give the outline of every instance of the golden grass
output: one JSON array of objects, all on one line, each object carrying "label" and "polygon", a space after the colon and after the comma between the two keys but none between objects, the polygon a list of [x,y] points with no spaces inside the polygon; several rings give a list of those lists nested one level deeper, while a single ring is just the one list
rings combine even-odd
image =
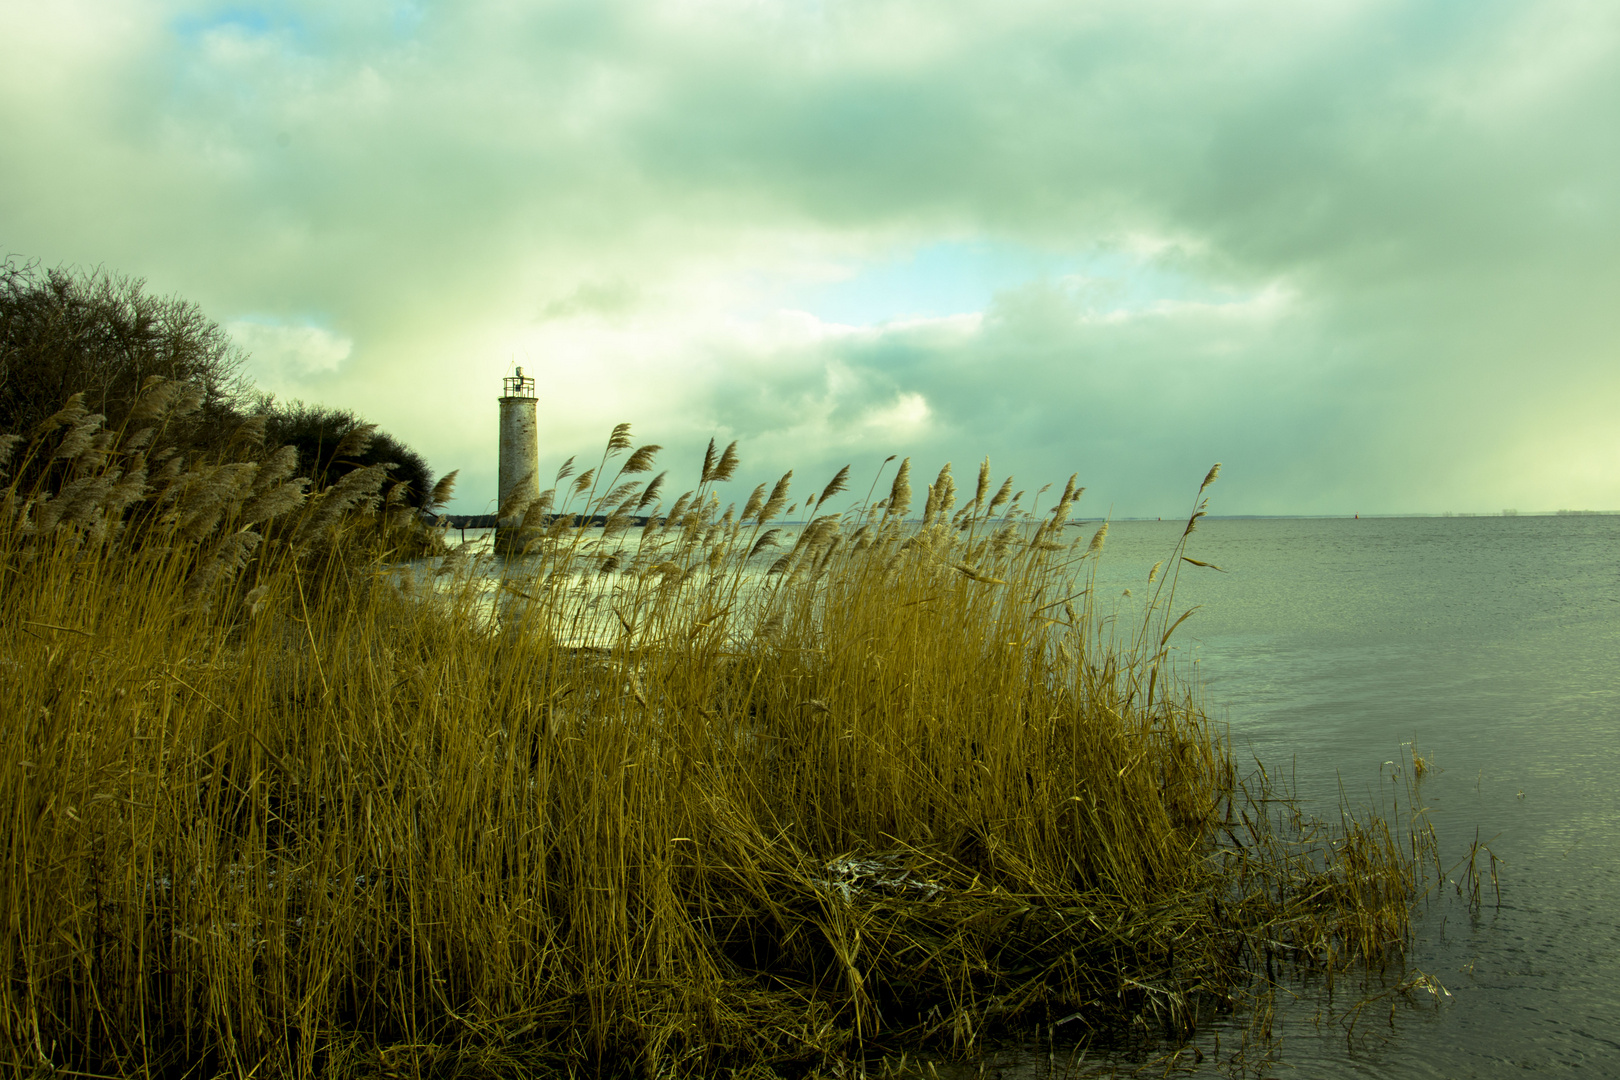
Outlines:
[{"label": "golden grass", "polygon": [[1414,740],[1409,746],[1410,756],[1412,764],[1412,774],[1415,781],[1421,782],[1434,767],[1432,761],[1419,753],[1417,745]]},{"label": "golden grass", "polygon": [[[8,815],[0,899],[0,1051],[19,1076],[61,1068],[110,1075],[348,1076],[529,1075],[550,1070],[667,1076],[834,1068],[875,1048],[936,1044],[966,1051],[1003,1028],[1064,1019],[1070,1032],[1139,1023],[1177,1038],[1211,1010],[1239,1007],[1277,961],[1330,970],[1394,956],[1406,940],[1424,833],[1409,820],[1348,816],[1333,830],[1291,814],[1264,772],[1240,782],[1222,737],[1166,667],[1176,570],[1162,576],[1147,624],[1120,634],[1094,609],[1085,567],[1103,543],[1064,529],[1077,489],[1034,518],[983,468],[972,501],[958,509],[948,469],[931,485],[923,522],[907,522],[910,465],[904,461],[885,501],[778,533],[790,480],[724,511],[717,493],[737,458],[710,448],[700,486],[641,528],[632,519],[653,454],[618,428],[601,463],[524,513],[526,558],[505,563],[495,604],[464,551],[429,573],[399,567],[399,548],[415,527],[370,477],[290,501],[274,454],[151,468],[133,431],[101,432],[82,415],[62,421],[71,444],[35,493],[8,490],[0,507],[0,806]],[[65,445],[59,429],[22,450],[36,466]],[[606,529],[574,527],[578,512],[606,515]]]}]

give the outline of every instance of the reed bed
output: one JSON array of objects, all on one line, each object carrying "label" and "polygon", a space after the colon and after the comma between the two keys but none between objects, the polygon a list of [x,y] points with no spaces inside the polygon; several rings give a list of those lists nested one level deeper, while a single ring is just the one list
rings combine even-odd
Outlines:
[{"label": "reed bed", "polygon": [[307,496],[286,452],[262,447],[250,422],[228,460],[188,460],[160,449],[166,419],[195,404],[174,384],[153,383],[128,426],[108,432],[75,401],[31,437],[0,443],[10,485],[0,503],[0,807],[8,816],[0,892],[0,1048],[14,1075],[237,1076],[797,1075],[838,1071],[876,1051],[932,1046],[968,1053],[996,1034],[1042,1023],[1070,1035],[1135,1030],[1175,1042],[1214,1011],[1244,1008],[1283,964],[1331,973],[1399,958],[1429,841],[1419,818],[1348,814],[1332,828],[1300,817],[1264,772],[1240,778],[1224,739],[1168,664],[1176,582],[1202,510],[1208,475],[1142,624],[1121,628],[1087,587],[1107,531],[1068,525],[1081,491],[1070,481],[1047,508],[982,469],[970,497],[944,469],[913,510],[909,461],[851,511],[819,513],[844,490],[849,470],[792,507],[791,476],[721,509],[737,455],[710,447],[696,488],[665,506],[653,456],[620,426],[596,465],[503,517],[524,523],[489,603],[490,570],[464,551],[401,567],[422,528],[372,468]]}]

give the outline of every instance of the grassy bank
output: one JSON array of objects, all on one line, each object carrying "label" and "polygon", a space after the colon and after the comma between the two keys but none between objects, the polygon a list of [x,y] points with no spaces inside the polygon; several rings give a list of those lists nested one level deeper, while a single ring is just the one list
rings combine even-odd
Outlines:
[{"label": "grassy bank", "polygon": [[[548,1069],[664,1076],[828,1070],[881,1046],[971,1048],[998,1029],[1067,1019],[1066,1030],[1185,1032],[1210,1011],[1239,1007],[1274,961],[1332,970],[1397,955],[1406,938],[1421,836],[1388,820],[1347,818],[1332,831],[1279,821],[1263,778],[1241,784],[1223,740],[1164,662],[1183,547],[1169,553],[1145,624],[1116,626],[1085,588],[1104,533],[1067,527],[1078,494],[1071,484],[1043,507],[983,472],[970,494],[943,472],[913,508],[907,467],[854,512],[819,516],[844,474],[799,505],[808,526],[776,532],[793,499],[788,480],[723,510],[733,455],[710,453],[697,486],[638,529],[629,518],[667,505],[642,482],[654,455],[617,430],[602,460],[526,509],[528,558],[512,562],[492,610],[483,578],[453,554],[431,578],[394,569],[415,527],[368,469],[307,500],[280,455],[243,436],[232,462],[157,461],[165,401],[115,434],[72,410],[32,443],[9,446],[10,468],[57,495],[9,491],[0,507],[0,784],[5,870],[0,889],[0,1041],[21,1075],[61,1068],[113,1075],[528,1075]],[[566,527],[576,510],[610,515],[605,531]]]}]

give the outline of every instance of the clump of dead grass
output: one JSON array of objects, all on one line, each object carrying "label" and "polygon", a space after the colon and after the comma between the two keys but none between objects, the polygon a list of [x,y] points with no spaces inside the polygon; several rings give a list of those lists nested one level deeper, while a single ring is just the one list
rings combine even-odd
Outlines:
[{"label": "clump of dead grass", "polygon": [[1081,491],[1072,479],[1046,510],[981,468],[972,499],[959,505],[949,465],[928,488],[922,519],[913,521],[910,460],[900,463],[885,499],[841,513],[817,512],[848,485],[847,469],[805,502],[808,524],[783,528],[793,474],[723,509],[718,487],[737,469],[735,447],[707,453],[698,485],[660,512],[663,477],[621,424],[598,464],[510,513],[526,556],[491,570],[459,551],[428,575],[394,565],[406,518],[364,469],[308,499],[276,451],[211,463],[147,455],[145,429],[107,433],[71,408],[23,454],[55,456],[49,486],[0,501],[1,805],[10,817],[0,898],[0,1042],[23,1067],[143,1076],[204,1070],[242,1076],[524,1074],[555,1067],[666,1076],[826,1066],[879,1046],[977,1047],[989,1032],[1038,1021],[1184,1034],[1212,1010],[1237,1008],[1275,962],[1333,971],[1387,960],[1403,946],[1425,840],[1411,819],[1348,815],[1334,828],[1277,812],[1276,787],[1263,772],[1241,781],[1224,741],[1168,667],[1175,584],[1212,470],[1143,626],[1123,636],[1096,609],[1087,574],[1107,531],[1067,528]]}]

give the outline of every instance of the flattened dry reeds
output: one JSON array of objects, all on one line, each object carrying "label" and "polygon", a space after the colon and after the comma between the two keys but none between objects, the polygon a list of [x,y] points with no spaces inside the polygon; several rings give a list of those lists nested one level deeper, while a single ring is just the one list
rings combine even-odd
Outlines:
[{"label": "flattened dry reeds", "polygon": [[[1,805],[9,815],[0,898],[0,1044],[22,1068],[136,1076],[204,1071],[242,1076],[528,1074],[553,1067],[674,1077],[737,1068],[829,1067],[872,1046],[974,1046],[998,1027],[1058,1019],[1103,1030],[1140,1019],[1183,1033],[1209,1008],[1232,1008],[1282,948],[1291,963],[1332,968],[1385,957],[1405,942],[1420,842],[1383,818],[1347,819],[1335,830],[1275,816],[1266,776],[1241,784],[1222,739],[1166,667],[1167,609],[1130,641],[1105,636],[1084,573],[1103,541],[1061,543],[1074,482],[1043,520],[1031,520],[983,468],[972,501],[956,513],[949,469],[931,486],[925,523],[908,522],[909,460],[882,503],[816,519],[781,553],[790,475],[724,512],[716,490],[737,467],[733,448],[707,454],[699,485],[637,531],[613,524],[657,490],[637,487],[657,452],[618,427],[601,462],[524,517],[528,555],[505,565],[493,609],[465,551],[444,560],[437,578],[393,563],[401,521],[369,477],[295,500],[281,458],[175,465],[114,496],[144,450],[70,426],[24,452],[39,460],[76,438],[45,491],[7,491],[0,512]],[[49,522],[44,511],[72,490],[91,492]]]}]

